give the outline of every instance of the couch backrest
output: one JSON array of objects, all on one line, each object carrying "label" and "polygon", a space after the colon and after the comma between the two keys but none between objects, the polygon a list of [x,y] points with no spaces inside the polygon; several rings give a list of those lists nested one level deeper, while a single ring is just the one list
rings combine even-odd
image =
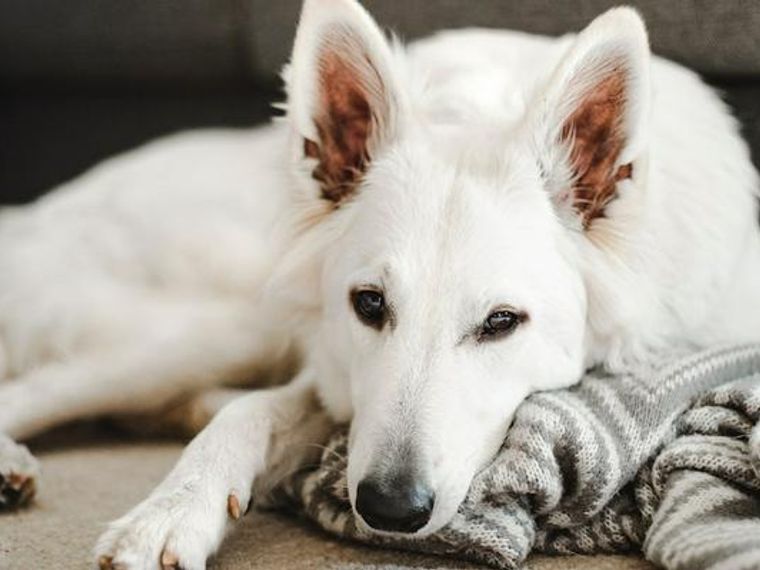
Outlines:
[{"label": "couch backrest", "polygon": [[[625,3],[636,6],[645,18],[655,52],[686,64],[703,73],[714,75],[760,75],[760,0],[634,0],[627,2],[616,0],[362,0],[381,24],[396,30],[405,38],[414,38],[446,27],[477,26],[517,29],[535,33],[557,35],[581,29],[596,16],[607,9]],[[295,28],[300,2],[296,0],[281,0],[272,2],[253,0],[256,5],[252,36],[259,69],[270,74],[287,59],[290,48],[289,41]]]},{"label": "couch backrest", "polygon": [[253,64],[246,60],[250,45],[251,26],[242,9],[250,4],[237,0],[1,0],[0,5],[0,77],[6,80],[59,80],[75,82],[192,81],[214,82],[253,76]]},{"label": "couch backrest", "polygon": [[[147,81],[170,82],[185,80],[202,82],[272,80],[288,57],[301,0],[20,0],[4,0],[0,5],[0,78],[16,82],[30,79],[80,81]],[[760,0],[633,0],[647,21],[655,51],[713,76],[760,76]],[[598,13],[621,2],[614,0],[363,0],[381,24],[397,31],[404,38],[414,38],[442,28],[465,26],[509,27],[537,33],[558,34],[580,29]]]}]

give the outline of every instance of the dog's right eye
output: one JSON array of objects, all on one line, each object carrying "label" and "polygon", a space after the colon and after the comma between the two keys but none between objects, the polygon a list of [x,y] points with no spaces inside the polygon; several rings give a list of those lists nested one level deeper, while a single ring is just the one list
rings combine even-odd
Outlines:
[{"label": "dog's right eye", "polygon": [[373,289],[360,289],[352,291],[351,296],[351,300],[354,310],[358,317],[364,324],[380,329],[384,323],[386,318],[386,309],[384,297],[381,291]]}]

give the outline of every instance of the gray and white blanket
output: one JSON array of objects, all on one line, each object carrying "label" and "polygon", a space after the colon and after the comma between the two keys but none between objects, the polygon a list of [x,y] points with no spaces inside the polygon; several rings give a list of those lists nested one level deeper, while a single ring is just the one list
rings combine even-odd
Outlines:
[{"label": "gray and white blanket", "polygon": [[380,539],[362,533],[356,528],[346,493],[345,472],[345,431],[335,435],[324,453],[319,468],[293,476],[280,490],[308,516],[331,533],[374,544],[456,556],[502,568],[518,568],[531,550],[556,554],[642,551],[648,560],[666,569],[760,569],[760,417],[760,345],[718,349],[669,359],[666,363],[625,375],[613,376],[602,371],[592,371],[573,389],[533,394],[519,409],[503,446],[493,463],[477,476],[455,518],[440,532],[424,539]]}]

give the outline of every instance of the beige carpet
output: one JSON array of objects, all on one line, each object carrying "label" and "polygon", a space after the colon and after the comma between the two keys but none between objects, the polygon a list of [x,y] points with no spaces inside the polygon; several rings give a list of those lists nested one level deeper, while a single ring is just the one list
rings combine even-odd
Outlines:
[{"label": "beige carpet", "polygon": [[[80,426],[37,442],[31,446],[43,464],[43,479],[38,499],[31,509],[12,514],[0,515],[0,570],[62,570],[90,568],[90,550],[104,524],[123,513],[146,495],[168,470],[180,453],[181,443],[161,441],[138,441],[86,426]],[[477,568],[457,561],[368,548],[342,542],[329,537],[306,523],[278,514],[253,512],[242,521],[226,541],[209,570],[239,570],[338,569],[367,570],[377,568]],[[534,570],[644,570],[654,568],[640,559],[629,557],[578,557],[566,558],[533,557],[527,566]]]}]

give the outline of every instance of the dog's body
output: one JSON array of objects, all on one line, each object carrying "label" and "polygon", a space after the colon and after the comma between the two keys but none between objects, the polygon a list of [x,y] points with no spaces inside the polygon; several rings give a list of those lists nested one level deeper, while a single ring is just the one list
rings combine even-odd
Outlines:
[{"label": "dog's body", "polygon": [[[760,340],[760,233],[757,227],[757,177],[734,121],[719,100],[692,72],[655,58],[649,76],[645,34],[635,14],[612,11],[577,38],[552,39],[491,30],[450,32],[391,51],[365,13],[348,0],[307,1],[290,70],[288,120],[250,131],[193,133],[166,139],[107,162],[31,206],[0,214],[0,432],[20,440],[68,419],[160,410],[182,395],[197,394],[191,428],[200,427],[225,399],[204,392],[280,364],[297,344],[305,362],[297,378],[287,386],[243,397],[229,406],[189,447],[179,464],[151,497],[110,528],[97,547],[101,563],[146,569],[180,562],[183,568],[201,568],[222,539],[228,515],[236,519],[256,484],[306,460],[305,443],[322,441],[332,421],[353,421],[348,481],[352,502],[369,525],[379,531],[434,532],[452,517],[474,473],[497,451],[515,407],[530,391],[570,386],[589,365],[624,366],[679,343],[694,346]],[[35,475],[21,448],[0,440],[0,474]],[[371,504],[400,500],[402,516]],[[445,457],[441,441],[466,453],[466,457]],[[387,495],[403,481],[403,497]]]}]

